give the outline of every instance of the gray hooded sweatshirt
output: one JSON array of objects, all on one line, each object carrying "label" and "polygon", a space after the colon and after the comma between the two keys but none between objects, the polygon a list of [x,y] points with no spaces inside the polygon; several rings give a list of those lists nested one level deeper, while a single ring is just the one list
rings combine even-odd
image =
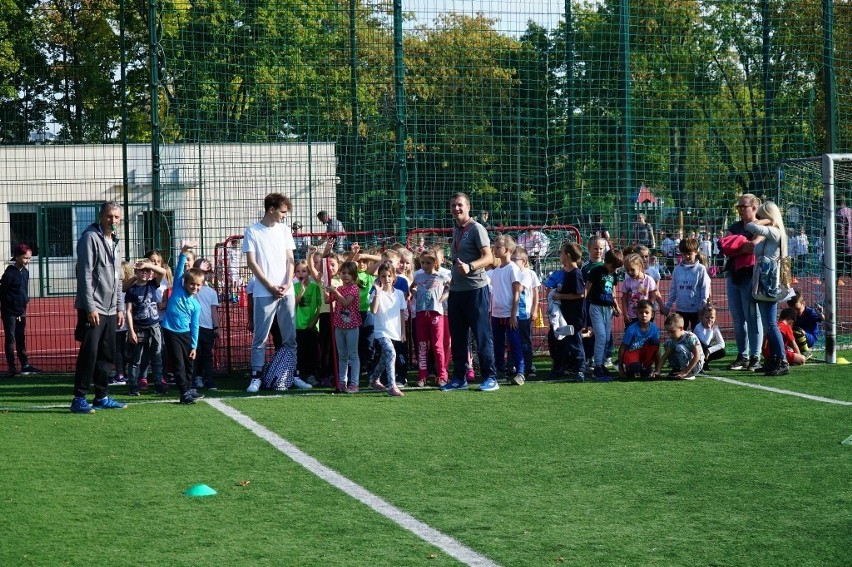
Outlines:
[{"label": "gray hooded sweatshirt", "polygon": [[85,229],[77,243],[77,291],[75,307],[88,313],[94,311],[104,315],[116,315],[119,310],[124,311],[124,295],[121,290],[121,257],[119,253],[119,242],[114,232],[112,238],[106,238],[99,223],[94,223]]}]

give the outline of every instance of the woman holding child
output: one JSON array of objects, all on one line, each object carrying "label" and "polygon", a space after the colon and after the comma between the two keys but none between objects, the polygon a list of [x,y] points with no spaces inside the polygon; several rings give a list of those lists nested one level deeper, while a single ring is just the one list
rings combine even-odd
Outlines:
[{"label": "woman holding child", "polygon": [[726,292],[729,310],[732,317],[738,358],[729,366],[729,370],[755,370],[759,364],[759,354],[762,342],[762,328],[757,309],[757,305],[751,295],[751,285],[754,266],[754,242],[755,234],[748,229],[749,224],[756,220],[756,213],[762,202],[755,195],[746,193],[739,198],[736,207],[740,220],[731,225],[726,236],[720,239],[720,247],[728,260],[725,268],[726,276]]}]

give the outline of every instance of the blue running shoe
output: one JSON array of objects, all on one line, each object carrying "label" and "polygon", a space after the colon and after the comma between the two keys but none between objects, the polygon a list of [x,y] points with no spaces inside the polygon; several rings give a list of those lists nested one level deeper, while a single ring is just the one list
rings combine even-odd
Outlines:
[{"label": "blue running shoe", "polygon": [[583,383],[585,380],[585,375],[583,371],[577,371],[574,380],[577,383]]},{"label": "blue running shoe", "polygon": [[127,406],[127,404],[121,403],[116,401],[109,397],[105,397],[103,398],[94,400],[92,406],[96,409],[125,409]]},{"label": "blue running shoe", "polygon": [[466,390],[468,387],[468,382],[465,380],[454,379],[441,387],[442,392],[443,391]]},{"label": "blue running shoe", "polygon": [[84,414],[94,414],[95,410],[87,401],[85,397],[75,397],[72,402],[70,409],[71,413]]},{"label": "blue running shoe", "polygon": [[499,389],[499,385],[495,377],[490,377],[485,379],[481,385],[480,384],[479,390],[485,392],[495,391]]}]

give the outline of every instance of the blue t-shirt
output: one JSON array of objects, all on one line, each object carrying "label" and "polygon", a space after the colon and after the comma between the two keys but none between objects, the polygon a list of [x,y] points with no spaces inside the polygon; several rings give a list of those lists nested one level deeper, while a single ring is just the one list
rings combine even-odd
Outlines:
[{"label": "blue t-shirt", "polygon": [[187,294],[182,282],[186,261],[185,255],[181,254],[175,271],[174,284],[162,324],[163,328],[176,333],[190,333],[192,350],[197,348],[200,320],[201,306],[196,297]]},{"label": "blue t-shirt", "polygon": [[637,322],[628,326],[624,333],[622,341],[624,348],[628,351],[635,351],[640,349],[647,344],[659,346],[660,342],[660,337],[659,328],[652,322],[649,323],[649,328],[644,333]]},{"label": "blue t-shirt", "polygon": [[797,316],[794,324],[801,329],[815,341],[819,335],[819,323],[823,320],[823,316],[811,307],[805,307],[804,312],[799,316]]},{"label": "blue t-shirt", "polygon": [[602,306],[608,306],[613,307],[615,303],[613,295],[616,281],[615,274],[608,271],[605,265],[602,264],[591,269],[588,276],[587,281],[591,282],[591,286],[588,299],[591,304]]},{"label": "blue t-shirt", "polygon": [[125,306],[132,306],[132,314],[134,325],[144,327],[151,327],[159,324],[159,313],[157,305],[162,299],[162,291],[156,281],[152,279],[144,284],[133,284],[127,291],[125,295]]},{"label": "blue t-shirt", "polygon": [[398,274],[394,283],[394,288],[399,290],[403,293],[404,297],[408,298],[409,294],[410,286],[408,279],[404,276]]}]

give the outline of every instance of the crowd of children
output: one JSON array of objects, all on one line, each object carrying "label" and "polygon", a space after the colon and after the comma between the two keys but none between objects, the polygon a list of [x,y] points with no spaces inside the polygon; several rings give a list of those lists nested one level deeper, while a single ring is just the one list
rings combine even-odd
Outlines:
[{"label": "crowd of children", "polygon": [[[589,257],[584,263],[581,245],[568,241],[558,250],[561,267],[542,280],[529,264],[528,252],[507,235],[498,235],[493,242],[494,265],[487,272],[491,288],[491,320],[496,368],[509,382],[520,386],[534,373],[532,335],[541,302],[546,304],[549,352],[553,362],[551,377],[586,381],[588,371],[596,381],[611,381],[610,367],[615,366],[620,377],[630,379],[663,376],[667,365],[670,378],[692,380],[725,354],[725,342],[716,322],[717,311],[712,302],[708,262],[696,238],[682,238],[676,245],[680,261],[670,266],[671,280],[666,300],[657,288],[660,277],[646,246],[606,250],[606,243],[596,236],[588,244]],[[442,246],[420,246],[416,257],[401,244],[384,250],[364,251],[354,242],[348,254],[340,255],[330,246],[309,249],[307,259],[295,263],[294,276],[297,371],[293,376],[278,377],[275,363],[267,365],[264,385],[272,389],[333,387],[339,392],[358,393],[362,370],[371,388],[398,398],[406,385],[408,341],[412,341],[418,387],[447,384],[450,353],[447,308],[451,272],[445,266]],[[202,396],[200,389],[214,390],[213,351],[219,332],[217,291],[207,284],[214,271],[210,260],[194,257],[192,241],[181,248],[174,276],[156,251],[125,267],[123,283],[126,311],[125,325],[119,332],[114,383],[127,383],[131,397],[148,388],[149,376],[157,393],[166,393],[168,367],[180,392],[180,403],[189,404]],[[11,375],[16,373],[16,353],[23,373],[38,372],[27,360],[24,332],[25,324],[27,265],[33,251],[20,245],[0,284],[6,355]],[[808,306],[800,293],[778,314],[788,365],[804,365],[818,337],[822,311]],[[616,317],[624,317],[624,330],[615,365],[610,363],[613,347],[612,322]],[[664,316],[662,335],[654,316]],[[472,357],[465,372],[473,374]]]}]

